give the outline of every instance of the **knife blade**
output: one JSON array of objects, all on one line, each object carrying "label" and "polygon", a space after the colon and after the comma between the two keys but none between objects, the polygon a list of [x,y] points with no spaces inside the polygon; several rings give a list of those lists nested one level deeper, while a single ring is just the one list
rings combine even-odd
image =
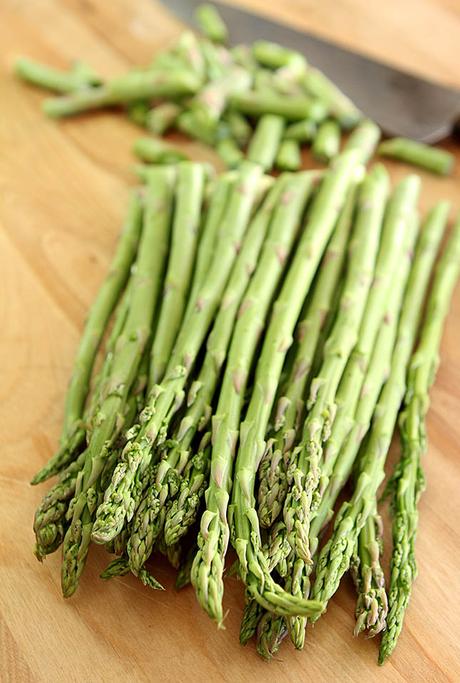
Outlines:
[{"label": "knife blade", "polygon": [[[376,121],[388,136],[403,136],[428,143],[436,142],[450,135],[460,114],[460,91],[411,74],[313,35],[239,7],[234,7],[217,1],[213,2],[228,27],[231,44],[250,43],[261,39],[273,41],[303,53],[310,64],[324,72],[359,108],[365,115]],[[159,0],[166,8],[187,24],[194,24],[194,12],[203,0]]]}]

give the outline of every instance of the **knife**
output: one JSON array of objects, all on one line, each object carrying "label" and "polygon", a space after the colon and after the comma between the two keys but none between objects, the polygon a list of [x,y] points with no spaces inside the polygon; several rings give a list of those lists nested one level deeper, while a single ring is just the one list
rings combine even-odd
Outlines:
[{"label": "knife", "polygon": [[[228,28],[231,43],[250,43],[261,39],[273,41],[303,53],[310,64],[324,72],[356,105],[365,115],[377,122],[388,136],[403,136],[428,143],[436,142],[445,138],[453,132],[460,116],[460,90],[443,86],[427,79],[416,76],[330,42],[309,33],[295,29],[286,24],[276,22],[258,14],[218,2],[214,2]],[[193,24],[195,9],[202,4],[202,0],[160,0],[165,7],[186,23]]]}]

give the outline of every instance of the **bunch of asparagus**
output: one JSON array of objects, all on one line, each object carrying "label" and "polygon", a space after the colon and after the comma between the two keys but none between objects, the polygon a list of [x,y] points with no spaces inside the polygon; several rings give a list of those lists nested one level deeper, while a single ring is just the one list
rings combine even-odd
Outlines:
[{"label": "bunch of asparagus", "polygon": [[[257,41],[252,45],[226,46],[227,30],[214,7],[206,5],[199,8],[196,18],[203,37],[190,32],[183,33],[171,48],[157,54],[151,64],[133,69],[126,74],[105,82],[85,64],[76,63],[69,72],[58,71],[25,58],[16,61],[16,73],[26,81],[60,94],[57,98],[46,100],[43,109],[49,116],[58,118],[107,107],[120,106],[133,121],[156,136],[139,138],[133,150],[143,161],[151,163],[174,163],[185,158],[184,152],[160,138],[175,129],[214,148],[228,168],[237,168],[245,158],[262,166],[264,170],[294,171],[300,169],[302,147],[310,144],[313,157],[320,162],[329,163],[340,151],[342,134],[352,131],[344,146],[359,149],[364,163],[373,156],[381,135],[378,125],[364,117],[350,99],[324,74],[309,64],[302,54],[269,41]],[[397,138],[382,143],[377,150],[382,156],[391,156],[441,174],[451,173],[454,159],[450,153],[409,140]],[[141,166],[139,174],[146,173]]]},{"label": "bunch of asparagus", "polygon": [[[88,315],[68,392],[60,448],[34,478],[34,484],[58,477],[35,513],[36,556],[41,560],[62,546],[62,592],[67,598],[76,591],[91,542],[105,545],[112,558],[102,576],[106,579],[131,572],[150,588],[163,588],[151,573],[156,551],[165,554],[177,571],[177,587],[193,584],[199,604],[220,627],[223,623],[224,566],[230,544],[237,554],[235,569],[244,584],[246,604],[239,638],[243,644],[256,635],[258,653],[269,660],[287,633],[296,647],[303,648],[307,623],[318,620],[349,568],[357,585],[356,632],[382,633],[381,661],[391,653],[401,630],[415,572],[414,546],[418,501],[423,485],[421,456],[426,448],[425,418],[444,320],[460,265],[460,219],[441,255],[430,290],[431,275],[450,207],[443,201],[431,209],[419,230],[419,178],[410,175],[391,190],[386,170],[378,165],[365,174],[362,148],[342,152],[326,171],[285,172],[275,180],[250,160],[218,177],[206,165],[187,161],[153,166],[144,172],[145,184],[134,191],[111,268]],[[402,456],[389,485],[394,519],[391,576],[388,596],[380,561],[381,539],[378,492],[389,446],[401,407]],[[324,530],[335,514],[332,534],[323,544]],[[338,495],[346,489],[347,501],[337,507]]]}]

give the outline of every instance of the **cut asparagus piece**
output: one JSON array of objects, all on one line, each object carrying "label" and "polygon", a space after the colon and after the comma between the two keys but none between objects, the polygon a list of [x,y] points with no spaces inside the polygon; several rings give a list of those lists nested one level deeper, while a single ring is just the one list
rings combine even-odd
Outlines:
[{"label": "cut asparagus piece", "polygon": [[62,575],[62,587],[65,598],[71,596],[76,590],[79,578],[83,570],[90,541],[97,502],[97,489],[110,447],[123,425],[120,415],[124,410],[129,391],[135,380],[140,360],[149,338],[154,311],[158,298],[164,265],[164,257],[169,236],[172,199],[172,188],[176,173],[170,168],[158,168],[152,175],[145,201],[144,222],[133,278],[130,287],[130,306],[123,329],[118,339],[104,397],[99,406],[98,418],[90,437],[88,451],[83,470],[77,481],[75,494],[71,504],[71,522],[64,539]]},{"label": "cut asparagus piece", "polygon": [[78,348],[73,371],[66,397],[63,427],[59,450],[41,470],[32,478],[32,484],[38,484],[53,476],[70,462],[77,447],[84,440],[84,431],[82,427],[83,412],[88,395],[91,376],[99,346],[114,308],[128,279],[131,266],[136,253],[141,231],[141,203],[138,194],[134,193],[131,198],[124,226],[108,273],[89,312],[81,340]]},{"label": "cut asparagus piece", "polygon": [[290,139],[285,139],[280,144],[276,158],[276,167],[281,170],[290,171],[298,171],[301,165],[301,157],[300,146],[297,141]]},{"label": "cut asparagus piece", "polygon": [[215,6],[208,4],[203,4],[198,7],[195,14],[198,25],[203,34],[210,40],[217,43],[223,43],[227,42],[228,36],[227,28],[218,11]]},{"label": "cut asparagus piece", "polygon": [[283,134],[284,126],[284,121],[281,116],[270,114],[265,114],[259,119],[253,136],[249,144],[247,154],[247,158],[251,161],[260,165],[265,170],[270,170],[273,166]]},{"label": "cut asparagus piece", "polygon": [[[429,390],[435,378],[439,360],[439,349],[444,325],[453,291],[458,278],[460,265],[460,223],[459,219],[437,265],[431,292],[429,296],[418,346],[410,362],[404,408],[400,418],[400,428],[402,440],[402,455],[391,481],[393,517],[393,545],[387,626],[381,642],[379,662],[383,663],[391,654],[395,647],[402,628],[404,616],[410,597],[412,585],[417,573],[414,549],[418,518],[418,502],[424,487],[424,476],[421,467],[421,457],[427,449],[425,420],[429,405]],[[449,207],[443,202],[434,211],[446,215]]]},{"label": "cut asparagus piece", "polygon": [[404,138],[394,138],[385,141],[380,144],[377,151],[381,156],[390,157],[425,169],[440,175],[447,175],[451,173],[453,169],[455,160],[453,155],[446,151],[441,149],[428,146],[423,143]]},{"label": "cut asparagus piece", "polygon": [[151,132],[157,135],[163,135],[169,131],[174,125],[182,109],[180,105],[173,102],[164,102],[149,110],[146,117],[145,125]]},{"label": "cut asparagus piece", "polygon": [[216,150],[219,155],[226,166],[226,167],[231,169],[238,167],[244,158],[243,154],[235,140],[229,137],[228,137],[221,140],[217,143]]},{"label": "cut asparagus piece", "polygon": [[314,597],[321,600],[325,605],[335,592],[344,573],[348,570],[359,533],[375,506],[377,491],[384,475],[384,467],[398,413],[405,390],[407,369],[417,332],[423,302],[438,249],[445,225],[444,217],[435,212],[429,215],[418,242],[400,316],[389,376],[379,398],[369,436],[359,460],[358,474],[353,496],[341,506],[337,515],[331,537],[320,553],[313,593]]},{"label": "cut asparagus piece", "polygon": [[284,134],[285,139],[291,139],[300,142],[310,142],[314,139],[317,129],[317,123],[309,119],[304,119],[304,120],[293,123],[288,126],[287,127]]},{"label": "cut asparagus piece", "polygon": [[159,139],[149,138],[146,137],[137,139],[133,146],[133,152],[142,160],[154,164],[173,164],[182,161],[187,160],[187,155],[177,148]]},{"label": "cut asparagus piece", "polygon": [[302,81],[308,93],[313,96],[324,102],[332,115],[338,120],[342,128],[353,128],[359,121],[362,116],[358,109],[348,97],[342,92],[339,89],[327,76],[318,70],[310,67]]},{"label": "cut asparagus piece", "polygon": [[304,119],[308,119],[318,123],[327,117],[328,111],[327,107],[320,100],[311,98],[304,96],[296,96],[286,97],[286,95],[264,90],[261,92],[256,91],[234,94],[231,98],[231,105],[238,111],[246,115],[258,117],[267,114],[279,115],[288,121],[299,121]]},{"label": "cut asparagus piece", "polygon": [[17,59],[14,65],[14,71],[20,78],[34,85],[57,93],[64,94],[71,93],[76,90],[97,84],[98,80],[94,73],[87,67],[79,63],[74,66],[70,71],[61,71],[34,61],[24,57]]},{"label": "cut asparagus piece", "polygon": [[345,145],[344,149],[356,149],[360,151],[362,155],[362,163],[367,164],[374,154],[381,135],[381,130],[374,122],[368,119],[365,119],[360,122],[354,131],[350,135]]},{"label": "cut asparagus piece", "polygon": [[202,517],[198,543],[199,549],[192,568],[192,582],[196,590],[198,601],[211,617],[221,626],[223,618],[222,602],[224,562],[229,540],[229,526],[227,520],[227,509],[231,486],[231,471],[245,389],[260,333],[263,328],[274,293],[283,273],[285,262],[291,250],[308,199],[314,185],[316,174],[302,173],[289,178],[273,217],[268,235],[255,271],[243,300],[233,334],[218,404],[212,423],[212,451],[210,484],[206,494],[206,509]]},{"label": "cut asparagus piece", "polygon": [[315,159],[327,163],[338,154],[340,146],[340,128],[337,122],[331,119],[327,119],[320,124],[313,141],[312,149],[312,153]]}]

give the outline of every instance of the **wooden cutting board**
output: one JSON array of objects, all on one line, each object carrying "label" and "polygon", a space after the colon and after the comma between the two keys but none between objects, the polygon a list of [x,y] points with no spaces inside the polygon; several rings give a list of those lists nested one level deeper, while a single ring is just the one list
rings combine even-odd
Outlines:
[{"label": "wooden cutting board", "polygon": [[[181,27],[161,8],[148,0],[2,0],[0,7],[0,227],[1,316],[0,357],[2,370],[0,420],[2,443],[0,474],[0,681],[214,681],[332,681],[460,681],[460,618],[458,609],[460,552],[459,512],[460,466],[460,289],[453,304],[443,342],[441,367],[433,392],[429,423],[430,447],[426,462],[428,489],[423,498],[417,552],[420,571],[398,649],[385,668],[376,667],[377,643],[352,638],[354,595],[350,581],[345,579],[326,616],[309,632],[305,651],[297,652],[286,642],[278,659],[268,665],[257,658],[253,646],[240,647],[237,638],[243,600],[241,583],[229,578],[224,605],[229,610],[225,630],[218,631],[196,604],[191,588],[179,594],[172,590],[170,572],[161,564],[155,573],[168,589],[164,594],[144,588],[131,576],[103,584],[97,576],[107,561],[103,549],[93,548],[78,594],[67,602],[60,597],[59,553],[40,565],[33,556],[32,515],[45,487],[30,488],[28,480],[56,447],[62,416],[64,393],[85,314],[106,269],[119,230],[129,186],[133,184],[130,147],[139,132],[119,115],[103,113],[55,124],[40,114],[42,94],[15,81],[8,72],[13,58],[21,52],[59,66],[80,55],[105,76],[122,72],[130,63],[147,62],[156,51],[174,39]],[[288,0],[269,7],[274,14],[370,53],[460,87],[458,64],[460,17],[457,0],[387,0],[384,4],[361,0]],[[459,211],[460,151],[456,177],[444,180],[423,174],[423,208],[446,196]],[[211,158],[211,152],[189,142],[187,148],[197,158]],[[406,166],[390,166],[395,179],[407,172]],[[253,0],[253,6],[265,7],[263,0]]]}]

